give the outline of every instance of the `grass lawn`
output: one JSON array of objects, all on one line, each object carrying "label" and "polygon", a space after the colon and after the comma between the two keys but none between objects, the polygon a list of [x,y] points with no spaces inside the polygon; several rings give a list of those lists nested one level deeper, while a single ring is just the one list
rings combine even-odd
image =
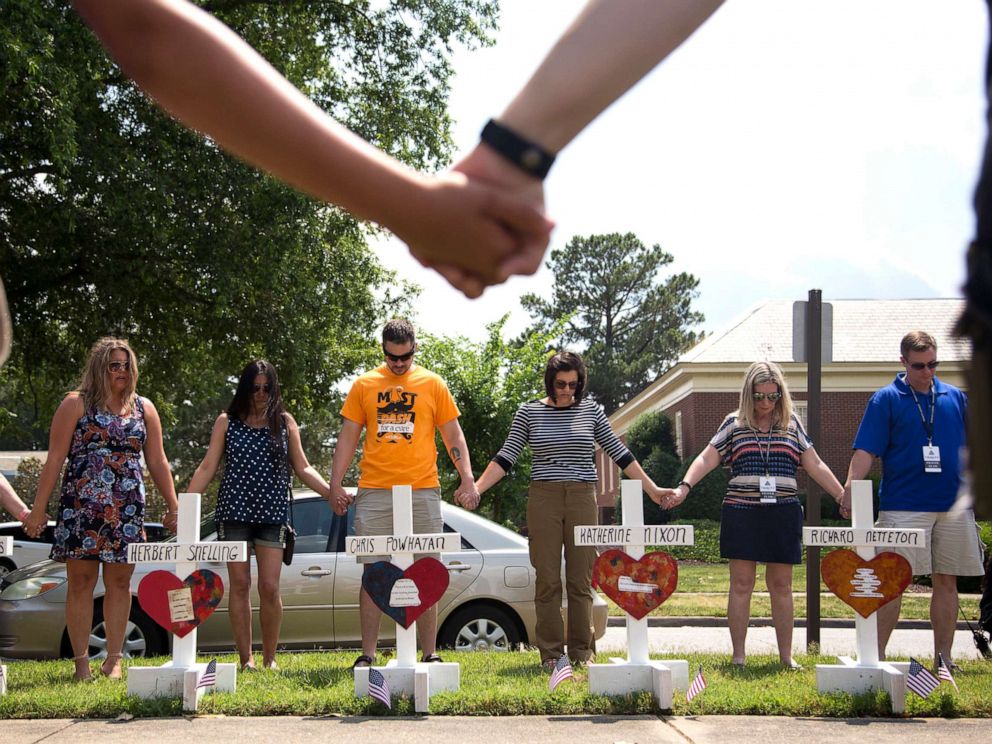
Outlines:
[{"label": "grass lawn", "polygon": [[[592,696],[588,691],[586,669],[577,669],[575,681],[563,683],[553,694],[547,691],[547,674],[538,667],[538,653],[531,651],[508,653],[446,653],[446,660],[461,663],[461,690],[431,696],[431,715],[469,715],[652,714],[658,712],[649,693],[620,697]],[[887,695],[881,692],[867,695],[819,694],[816,690],[814,664],[836,662],[833,658],[797,656],[806,669],[798,672],[784,671],[773,656],[749,657],[747,670],[737,670],[726,656],[688,655],[690,670],[702,665],[709,687],[689,705],[682,692],[676,692],[673,714],[752,714],[841,717],[890,715]],[[280,654],[278,671],[239,674],[237,692],[209,694],[201,701],[201,715],[414,715],[412,700],[396,699],[391,711],[371,699],[355,699],[350,668],[354,652]],[[57,661],[9,663],[9,694],[0,699],[0,718],[113,718],[124,712],[137,716],[175,716],[181,713],[179,700],[143,700],[126,696],[126,683],[101,679],[91,683],[71,683],[71,662]],[[992,664],[982,661],[963,661],[957,677],[960,693],[944,683],[926,701],[907,694],[907,716],[992,717]],[[235,662],[235,656],[220,656],[219,661]],[[596,661],[607,662],[606,654],[601,654]]]}]

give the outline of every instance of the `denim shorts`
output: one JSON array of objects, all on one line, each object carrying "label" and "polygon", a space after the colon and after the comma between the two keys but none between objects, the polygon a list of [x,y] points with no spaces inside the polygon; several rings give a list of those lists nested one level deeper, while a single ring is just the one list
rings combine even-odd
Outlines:
[{"label": "denim shorts", "polygon": [[246,542],[249,548],[257,546],[279,549],[284,549],[286,545],[286,524],[263,524],[232,521],[218,521],[216,524],[219,541]]}]

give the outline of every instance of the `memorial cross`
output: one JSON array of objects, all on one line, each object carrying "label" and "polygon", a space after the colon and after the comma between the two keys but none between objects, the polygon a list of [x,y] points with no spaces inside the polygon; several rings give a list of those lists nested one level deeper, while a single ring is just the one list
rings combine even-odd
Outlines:
[{"label": "memorial cross", "polygon": [[[179,497],[176,541],[161,543],[135,543],[128,546],[128,562],[136,564],[173,564],[175,573],[181,581],[197,569],[197,562],[223,563],[248,561],[247,542],[200,541],[201,495],[197,493],[181,493]],[[207,664],[196,663],[196,648],[197,632],[195,628],[182,638],[173,637],[173,659],[160,667],[131,667],[128,671],[128,693],[142,697],[183,696],[183,709],[195,711],[205,689],[197,687]],[[217,664],[215,690],[234,691],[236,687],[236,664]]]},{"label": "memorial cross", "polygon": [[[642,690],[654,690],[660,708],[670,709],[673,688],[685,689],[688,685],[688,663],[683,660],[650,661],[649,656],[648,631],[648,617],[637,619],[627,614],[626,619],[628,659],[611,658],[611,664],[592,664],[588,665],[590,691],[602,694],[622,694]],[[641,481],[625,480],[621,483],[622,525],[606,525],[578,526],[574,528],[574,539],[576,546],[595,546],[600,547],[621,545],[626,553],[635,560],[643,558],[646,545],[694,545],[694,529],[692,525],[644,525]]]},{"label": "memorial cross", "polygon": [[[393,534],[384,536],[347,536],[344,552],[355,557],[389,555],[393,564],[403,570],[411,567],[415,553],[435,553],[460,551],[462,537],[457,533],[413,533],[412,486],[405,485],[392,487],[393,515]],[[387,681],[391,692],[413,694],[416,712],[428,712],[429,698],[433,691],[458,691],[460,668],[457,663],[427,663],[417,662],[416,620],[407,628],[396,622],[397,656],[384,667],[376,667]],[[355,695],[362,698],[368,695],[368,667],[355,667]]]}]

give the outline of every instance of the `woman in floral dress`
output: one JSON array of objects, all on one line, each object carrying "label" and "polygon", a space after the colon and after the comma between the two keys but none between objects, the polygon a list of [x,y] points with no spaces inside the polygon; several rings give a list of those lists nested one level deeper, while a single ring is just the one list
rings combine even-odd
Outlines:
[{"label": "woman in floral dress", "polygon": [[86,362],[78,389],[68,394],[55,413],[51,427],[48,457],[42,473],[32,511],[24,525],[29,534],[39,534],[46,524],[47,497],[53,490],[64,462],[68,459],[62,485],[51,558],[66,563],[68,582],[66,621],[75,664],[74,680],[90,679],[89,638],[93,623],[93,592],[102,563],[105,592],[102,610],[106,629],[107,655],[99,670],[110,678],[120,678],[123,641],[131,604],[130,582],[134,566],[127,563],[128,544],[145,541],[144,520],[145,491],[142,476],[141,453],[154,482],[169,507],[163,523],[174,531],[178,505],[175,488],[163,447],[161,423],[153,403],[135,393],[138,376],[137,358],[126,341],[108,337],[95,343]]}]

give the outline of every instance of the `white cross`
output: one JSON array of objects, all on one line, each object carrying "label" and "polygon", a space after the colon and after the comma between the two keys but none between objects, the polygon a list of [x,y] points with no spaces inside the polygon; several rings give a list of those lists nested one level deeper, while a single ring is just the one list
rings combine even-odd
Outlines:
[{"label": "white cross", "polygon": [[13,538],[10,536],[0,536],[0,556],[5,556],[12,555],[13,549]]},{"label": "white cross", "polygon": [[[654,690],[659,707],[670,710],[673,688],[685,689],[688,684],[688,664],[685,660],[653,662],[649,659],[648,630],[648,617],[637,619],[627,615],[628,660],[612,659],[609,665],[592,664],[588,665],[590,692],[606,694],[623,694],[638,690]],[[598,526],[578,526],[574,528],[575,546],[603,546],[622,545],[625,552],[636,560],[642,559],[647,545],[694,545],[694,527],[690,525],[644,525],[641,480],[623,480],[621,484],[622,525]]]},{"label": "white cross", "polygon": [[[183,580],[197,568],[197,562],[205,561],[214,563],[243,562],[248,560],[247,544],[243,541],[229,542],[199,542],[201,515],[201,495],[196,493],[181,493],[179,497],[176,541],[164,543],[135,543],[128,546],[128,563],[174,564],[176,576]],[[183,696],[183,710],[195,710],[205,690],[196,687],[206,665],[196,662],[197,628],[181,638],[173,637],[173,659],[160,667],[131,667],[128,672],[128,693],[142,697]],[[236,666],[232,664],[217,664],[217,680],[214,689],[232,692],[236,687]]]},{"label": "white cross", "polygon": [[[461,550],[461,536],[457,533],[414,533],[412,514],[412,486],[407,485],[392,487],[393,513],[393,536],[349,536],[346,540],[345,553],[356,556],[390,555],[394,565],[403,570],[412,565],[414,553],[452,552]],[[417,663],[416,621],[407,628],[396,623],[397,657],[380,670],[389,685],[391,693],[413,693],[416,712],[426,712],[429,708],[429,698],[432,691],[457,691],[459,687],[459,665],[452,663]],[[368,667],[355,667],[355,694],[364,698],[368,693]]]},{"label": "white cross", "polygon": [[[887,664],[879,661],[878,644],[877,613],[872,613],[867,619],[855,613],[857,661],[840,656],[841,665],[817,665],[817,682],[819,691],[840,690],[852,692],[862,692],[883,687],[891,693],[893,713],[900,713],[904,710],[905,680],[901,664]],[[926,548],[926,533],[923,529],[874,528],[873,511],[872,482],[863,480],[852,482],[852,527],[803,527],[803,539],[806,546],[853,547],[861,558],[869,560],[875,556],[877,547]]]}]

